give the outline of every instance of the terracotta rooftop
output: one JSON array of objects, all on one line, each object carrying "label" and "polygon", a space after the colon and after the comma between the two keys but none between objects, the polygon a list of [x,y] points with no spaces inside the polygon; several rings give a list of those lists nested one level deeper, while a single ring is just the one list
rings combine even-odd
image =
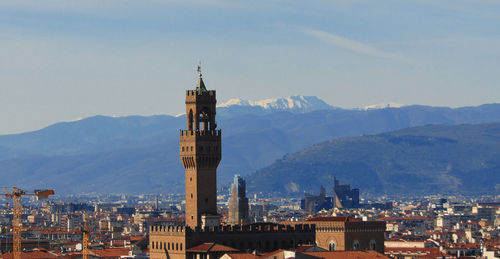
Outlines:
[{"label": "terracotta rooftop", "polygon": [[375,251],[334,251],[332,252],[302,252],[302,254],[312,256],[323,259],[371,259],[375,258],[382,259],[390,259],[390,258]]},{"label": "terracotta rooftop", "polygon": [[402,217],[386,217],[378,218],[377,221],[402,221],[406,220],[410,221],[413,220],[432,220],[432,218],[421,216],[404,216]]},{"label": "terracotta rooftop", "polygon": [[446,255],[439,251],[439,248],[422,248],[394,247],[386,247],[385,250],[385,254],[413,254],[420,253],[419,257],[418,258],[426,259],[427,258],[440,258]]},{"label": "terracotta rooftop", "polygon": [[128,248],[109,248],[107,249],[90,249],[90,253],[95,255],[99,257],[108,258],[119,258],[124,255],[128,255],[131,250]]},{"label": "terracotta rooftop", "polygon": [[[41,251],[34,251],[30,252],[22,252],[21,254],[21,258],[26,259],[35,258],[46,259],[59,258],[59,257],[53,254],[47,252]],[[0,259],[12,259],[13,257],[13,253],[7,253],[0,255]]]},{"label": "terracotta rooftop", "polygon": [[228,253],[227,255],[233,259],[256,259],[260,257],[251,253]]},{"label": "terracotta rooftop", "polygon": [[301,246],[297,246],[295,250],[295,252],[302,252],[310,248],[314,247],[314,245],[299,245]]},{"label": "terracotta rooftop", "polygon": [[240,251],[236,249],[231,247],[222,245],[215,243],[203,243],[205,244],[201,244],[188,249],[185,251],[192,252],[235,252]]},{"label": "terracotta rooftop", "polygon": [[259,255],[260,258],[264,258],[269,257],[276,254],[281,253],[285,251],[284,249],[280,249],[270,252]]},{"label": "terracotta rooftop", "polygon": [[353,222],[361,222],[360,220],[353,218],[345,216],[338,216],[336,217],[333,216],[329,217],[315,217],[304,220],[307,221],[328,221]]},{"label": "terracotta rooftop", "polygon": [[476,243],[455,243],[457,244],[447,245],[446,248],[449,249],[467,249],[480,248],[480,244]]}]

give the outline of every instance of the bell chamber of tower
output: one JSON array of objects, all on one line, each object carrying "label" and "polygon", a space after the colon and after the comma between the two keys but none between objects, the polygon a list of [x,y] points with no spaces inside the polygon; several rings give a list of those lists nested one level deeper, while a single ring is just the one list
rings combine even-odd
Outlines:
[{"label": "bell chamber of tower", "polygon": [[193,228],[209,226],[218,226],[220,217],[217,212],[217,185],[216,181],[217,177],[216,171],[221,159],[221,130],[217,129],[217,125],[215,121],[216,109],[216,90],[206,90],[201,74],[196,89],[186,91],[185,101],[186,107],[187,130],[180,130],[180,159],[185,169],[186,205],[186,226]]}]

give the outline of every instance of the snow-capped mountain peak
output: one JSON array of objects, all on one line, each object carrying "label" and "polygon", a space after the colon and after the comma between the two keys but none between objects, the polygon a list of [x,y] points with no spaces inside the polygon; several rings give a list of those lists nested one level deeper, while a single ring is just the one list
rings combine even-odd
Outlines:
[{"label": "snow-capped mountain peak", "polygon": [[400,108],[405,106],[407,105],[391,102],[388,103],[385,103],[370,105],[359,108],[361,110],[382,109],[389,108]]},{"label": "snow-capped mountain peak", "polygon": [[238,98],[233,98],[224,103],[217,105],[217,107],[228,107],[234,105],[247,106],[251,106],[251,104],[246,100]]},{"label": "snow-capped mountain peak", "polygon": [[235,106],[260,108],[271,111],[279,111],[306,112],[315,110],[328,109],[334,108],[322,100],[315,96],[308,96],[298,95],[294,96],[279,98],[273,98],[256,101],[246,100],[238,98],[234,98],[227,101],[217,106],[220,108],[235,108]]}]

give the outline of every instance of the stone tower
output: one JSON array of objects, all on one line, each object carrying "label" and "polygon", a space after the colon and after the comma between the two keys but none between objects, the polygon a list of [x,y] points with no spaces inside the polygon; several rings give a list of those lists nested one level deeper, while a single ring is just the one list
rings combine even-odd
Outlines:
[{"label": "stone tower", "polygon": [[198,67],[199,76],[199,80],[195,90],[187,90],[185,98],[187,125],[187,130],[180,130],[180,159],[185,169],[186,226],[193,228],[208,226],[218,226],[220,218],[217,212],[217,196],[216,171],[221,159],[221,129],[218,130],[215,122],[216,108],[216,90],[206,90],[201,74],[200,67]]},{"label": "stone tower", "polygon": [[249,208],[248,203],[248,199],[246,196],[246,184],[244,179],[238,175],[235,175],[234,178],[231,190],[231,195],[228,204],[228,223],[234,225],[248,223],[248,212]]}]

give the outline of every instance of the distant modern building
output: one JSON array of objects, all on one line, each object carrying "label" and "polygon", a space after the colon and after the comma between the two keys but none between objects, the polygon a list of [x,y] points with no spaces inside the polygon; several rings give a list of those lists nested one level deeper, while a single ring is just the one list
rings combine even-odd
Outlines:
[{"label": "distant modern building", "polygon": [[314,195],[309,193],[305,193],[305,198],[301,200],[301,208],[306,212],[310,214],[313,214],[323,209],[327,210],[332,209],[333,205],[332,202],[332,198],[326,196],[326,189],[323,187],[321,187],[319,195]]},{"label": "distant modern building", "polygon": [[305,193],[305,197],[301,201],[301,207],[306,213],[313,214],[324,209],[328,210],[334,208],[360,208],[359,195],[359,189],[351,189],[350,184],[340,185],[338,180],[335,177],[334,179],[333,197],[327,197],[325,188],[321,187],[320,194],[318,195],[314,195],[309,193]]},{"label": "distant modern building", "polygon": [[341,185],[340,185],[338,180],[335,177],[334,182],[334,192],[333,201],[334,207],[339,208],[357,208],[360,206],[359,199],[359,189],[351,189],[349,184]]},{"label": "distant modern building", "polygon": [[248,199],[246,196],[246,184],[244,179],[238,175],[235,175],[231,190],[231,193],[228,206],[228,223],[234,225],[238,224],[247,223],[248,221],[249,210]]}]

